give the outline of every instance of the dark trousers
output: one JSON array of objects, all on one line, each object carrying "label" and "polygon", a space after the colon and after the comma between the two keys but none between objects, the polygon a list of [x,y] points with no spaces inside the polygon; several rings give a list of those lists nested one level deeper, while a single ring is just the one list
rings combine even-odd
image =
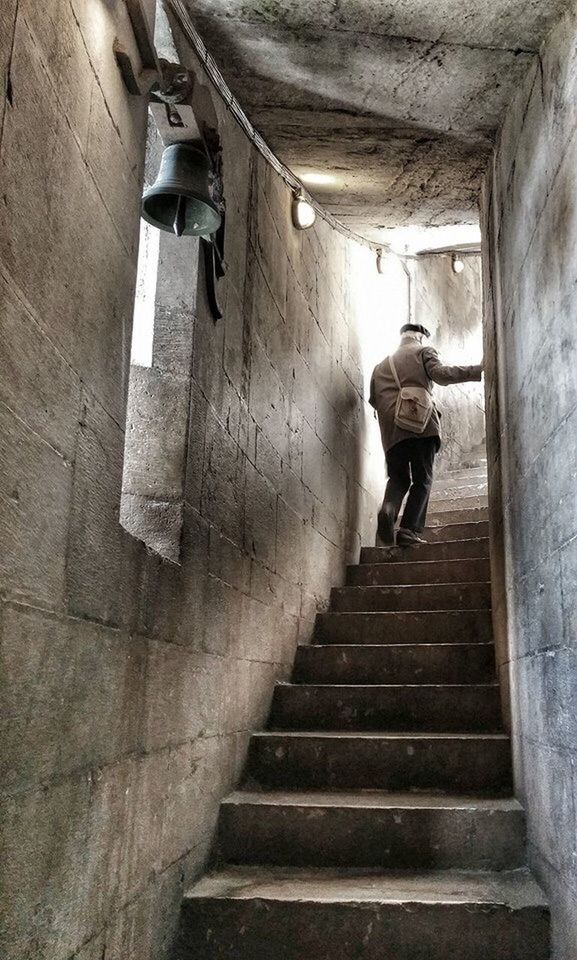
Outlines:
[{"label": "dark trousers", "polygon": [[439,444],[438,437],[416,437],[401,441],[386,451],[386,464],[389,477],[382,506],[379,515],[384,514],[396,521],[406,494],[409,492],[400,527],[420,533],[425,525],[427,509],[432,485],[434,460]]}]

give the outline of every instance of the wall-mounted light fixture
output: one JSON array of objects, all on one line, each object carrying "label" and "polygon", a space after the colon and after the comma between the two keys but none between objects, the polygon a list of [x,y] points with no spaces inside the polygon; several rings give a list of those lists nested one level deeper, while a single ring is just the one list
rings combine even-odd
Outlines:
[{"label": "wall-mounted light fixture", "polygon": [[314,223],[316,219],[316,213],[314,208],[305,198],[301,190],[294,192],[292,203],[292,221],[295,228],[301,230],[309,229]]},{"label": "wall-mounted light fixture", "polygon": [[376,253],[376,264],[377,270],[379,274],[384,274],[383,252],[383,248],[377,248]]},{"label": "wall-mounted light fixture", "polygon": [[463,258],[459,257],[457,253],[453,253],[452,260],[452,268],[455,274],[461,274],[465,268],[465,264]]}]

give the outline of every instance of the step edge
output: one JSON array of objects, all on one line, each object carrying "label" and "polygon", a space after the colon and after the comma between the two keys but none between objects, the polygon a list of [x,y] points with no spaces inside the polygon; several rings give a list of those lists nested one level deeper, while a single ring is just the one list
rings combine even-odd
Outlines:
[{"label": "step edge", "polygon": [[[437,810],[445,812],[466,811],[491,814],[496,811],[524,816],[525,810],[516,798],[492,798],[464,799],[456,797],[450,802],[442,805],[433,803],[416,805],[401,801],[386,803],[378,803],[367,797],[364,803],[351,803],[344,799],[339,802],[337,793],[335,803],[314,799],[314,792],[308,792],[309,799],[303,799],[303,792],[293,797],[279,791],[282,800],[272,791],[263,791],[262,795],[257,792],[238,790],[224,798],[220,803],[221,807],[240,807],[244,806],[267,807],[281,807],[336,810],[374,810],[378,811],[395,810],[422,810],[426,812]],[[480,800],[487,801],[483,807],[477,806]],[[440,796],[431,793],[431,798]],[[417,795],[424,799],[422,793]],[[365,800],[361,795],[360,799]]]},{"label": "step edge", "polygon": [[[487,517],[482,519],[464,520],[452,520],[445,523],[441,523],[433,525],[426,525],[424,529],[426,530],[437,530],[445,528],[452,528],[458,526],[467,526],[467,527],[487,524],[488,527],[489,521]],[[447,512],[456,513],[459,511],[448,511]],[[485,537],[481,538],[470,538],[473,539],[485,539]],[[484,510],[487,508],[479,508]]]},{"label": "step edge", "polygon": [[456,689],[469,691],[474,688],[497,690],[501,687],[498,682],[485,683],[461,684],[426,683],[420,684],[355,684],[303,683],[294,683],[290,681],[277,681],[273,689],[284,689],[301,690],[306,688],[337,689],[347,690],[352,689],[372,690],[385,689],[433,689],[437,690]]},{"label": "step edge", "polygon": [[[461,545],[465,543],[481,543],[485,544],[490,542],[490,537],[486,536],[475,537],[450,540],[425,541],[422,545],[417,544],[405,547],[401,547],[395,544],[393,548],[405,550],[413,550],[418,551],[419,546],[438,547],[444,545]],[[390,550],[390,547],[379,547],[375,545],[365,545],[361,546],[360,550],[380,550],[384,552]],[[445,526],[452,526],[449,524],[433,528],[436,529],[441,529]],[[457,527],[459,524],[455,524]]]},{"label": "step edge", "polygon": [[[433,559],[429,560],[408,559],[404,560],[392,560],[385,564],[368,561],[364,562],[360,561],[355,564],[347,564],[347,570],[362,569],[368,567],[379,566],[377,567],[385,566],[389,569],[396,567],[407,567],[405,566],[417,567],[427,565],[461,565],[465,563],[485,563],[490,564],[490,559],[486,557],[468,557],[464,558]],[[385,548],[373,548],[376,549],[387,549]]]},{"label": "step edge", "polygon": [[[447,586],[451,587],[473,585],[477,587],[480,583],[491,586],[491,579],[487,580],[467,580],[455,583],[454,581],[443,581],[430,583],[400,584],[386,584],[382,585],[376,584],[369,584],[365,585],[361,584],[355,586],[370,588],[374,587],[379,588],[386,588],[395,587],[423,589],[425,587],[430,587],[437,588]],[[350,585],[345,584],[332,587],[333,590],[347,589]]]},{"label": "step edge", "polygon": [[488,740],[502,742],[510,742],[510,736],[504,732],[461,732],[391,731],[317,730],[259,730],[251,733],[251,739],[258,739],[287,738],[291,739],[304,738],[312,739],[314,738],[332,740],[339,739],[384,740],[400,741],[409,740],[429,740],[468,741]]},{"label": "step edge", "polygon": [[[231,867],[213,871],[203,876],[184,892],[184,904],[205,901],[231,902],[240,904],[255,901],[265,901],[269,903],[311,903],[343,907],[377,903],[384,907],[413,904],[439,908],[450,907],[477,908],[480,912],[490,907],[499,907],[506,911],[549,910],[549,904],[543,891],[527,867],[501,871],[493,870],[424,869],[400,871],[377,868],[267,867],[248,865],[234,871]],[[342,880],[345,886],[353,877],[387,882],[421,878],[429,884],[434,877],[457,881],[464,889],[451,898],[440,894],[436,897],[418,895],[418,891],[412,891],[405,896],[395,895],[384,896],[384,890],[377,891],[371,896],[351,896],[342,897],[313,895],[297,888],[292,895],[280,896],[278,892],[258,888],[252,893],[242,886],[236,891],[230,889],[231,882],[257,880],[264,875],[265,880],[281,883],[286,882],[288,887],[301,877],[315,882],[318,890],[322,892],[322,881]],[[485,899],[480,899],[478,886],[472,888],[469,896],[466,891],[467,881],[478,880],[487,877],[500,882],[500,887]],[[224,886],[221,892],[214,884],[220,880]],[[507,880],[511,887],[506,890]]]},{"label": "step edge", "polygon": [[[399,649],[407,650],[407,648],[414,647],[419,649],[436,648],[440,647],[453,650],[457,647],[478,648],[494,648],[493,641],[473,642],[458,641],[452,642],[442,641],[431,643],[425,641],[421,643],[400,643],[386,644],[385,646],[392,648],[399,647]],[[310,644],[302,644],[297,647],[296,655],[298,656],[300,651],[337,650],[341,648],[348,650],[355,649],[364,650],[368,648],[382,649],[383,644],[356,644],[338,643],[332,644],[312,643]]]},{"label": "step edge", "polygon": [[413,590],[422,590],[425,586],[428,590],[432,587],[466,587],[491,586],[491,580],[466,580],[454,582],[450,580],[439,583],[346,583],[341,587],[332,587],[331,590],[390,590],[394,589]]},{"label": "step edge", "polygon": [[[463,612],[469,613],[484,614],[492,612],[487,608],[468,608],[464,611],[453,608],[441,608],[443,609],[423,610],[405,610],[383,611],[345,611],[328,610],[319,612],[317,616],[340,616],[345,615],[368,616],[382,616],[415,615],[421,616],[424,614],[458,614],[462,615]],[[335,587],[334,589],[345,589]]]}]

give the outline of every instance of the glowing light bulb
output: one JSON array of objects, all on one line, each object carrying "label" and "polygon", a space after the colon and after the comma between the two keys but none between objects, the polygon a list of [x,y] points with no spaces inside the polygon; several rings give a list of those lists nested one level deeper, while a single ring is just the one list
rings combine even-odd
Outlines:
[{"label": "glowing light bulb", "polygon": [[458,274],[462,273],[465,268],[465,264],[463,260],[456,254],[454,254],[452,260],[452,268],[455,273]]},{"label": "glowing light bulb", "polygon": [[314,207],[305,199],[301,193],[297,193],[293,198],[292,205],[292,218],[293,224],[296,229],[302,230],[310,228],[314,223],[316,219],[316,213]]}]

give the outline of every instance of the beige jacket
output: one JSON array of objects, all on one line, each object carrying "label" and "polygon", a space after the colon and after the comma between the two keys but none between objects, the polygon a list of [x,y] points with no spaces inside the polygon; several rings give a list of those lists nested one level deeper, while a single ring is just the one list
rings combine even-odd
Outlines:
[{"label": "beige jacket", "polygon": [[[425,387],[432,395],[434,383],[442,385],[471,381],[480,381],[483,369],[480,365],[462,366],[447,366],[442,363],[435,348],[421,344],[419,335],[407,333],[402,335],[400,346],[393,355],[398,377],[402,386],[416,386]],[[429,424],[422,434],[416,434],[395,426],[394,420],[398,391],[388,357],[375,367],[371,380],[369,403],[377,410],[383,446],[386,451],[402,440],[417,437],[438,437],[438,447],[441,442],[441,433],[440,412],[435,405]]]}]

